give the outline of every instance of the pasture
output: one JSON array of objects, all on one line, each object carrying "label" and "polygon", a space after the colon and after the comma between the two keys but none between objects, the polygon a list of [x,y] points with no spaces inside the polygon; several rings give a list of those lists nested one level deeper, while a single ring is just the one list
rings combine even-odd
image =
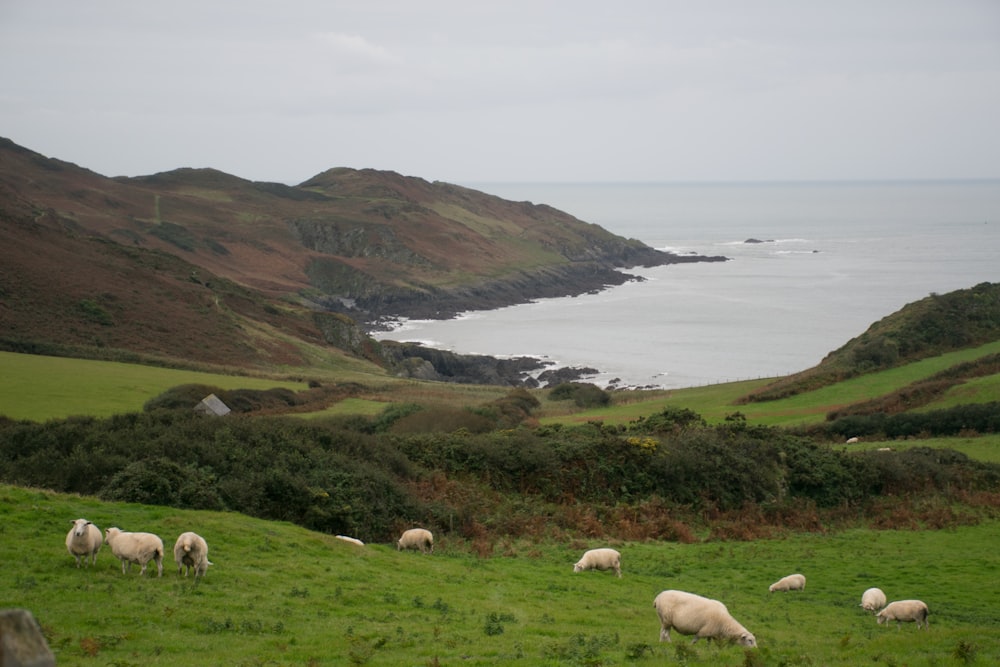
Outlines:
[{"label": "pasture", "polygon": [[[1000,520],[943,531],[850,531],[828,534],[804,534],[775,541],[684,543],[656,542],[610,544],[623,553],[623,579],[604,572],[573,573],[572,565],[592,542],[552,543],[483,539],[480,548],[439,535],[433,555],[397,551],[390,543],[359,547],[285,523],[261,521],[233,513],[181,511],[163,507],[108,503],[89,498],[0,485],[0,583],[7,607],[25,607],[36,616],[60,665],[623,665],[884,665],[935,666],[1000,664],[1000,592],[994,584],[1000,571]],[[72,519],[83,516],[101,526],[160,533],[169,552],[179,533],[192,529],[208,539],[213,565],[200,583],[181,577],[168,554],[163,578],[125,574],[105,545],[93,569],[77,569],[63,542]],[[687,590],[725,601],[731,613],[758,638],[757,651],[674,636],[674,644],[658,642],[659,625],[651,600],[666,587]],[[858,607],[862,591],[877,584],[891,599],[922,598],[931,608],[929,631],[880,626]],[[809,580],[804,592],[768,594],[768,584],[791,572],[803,572]]]},{"label": "pasture", "polygon": [[[769,384],[772,380],[753,380],[667,391],[618,393],[611,406],[561,414],[552,411],[540,419],[544,423],[579,423],[596,420],[612,423],[625,423],[670,407],[688,408],[703,416],[708,422],[720,422],[729,414],[740,412],[752,423],[779,426],[792,426],[822,422],[829,411],[849,404],[882,396],[939,373],[957,364],[971,361],[1000,352],[1000,340],[980,346],[951,352],[901,366],[848,379],[819,389],[778,400],[743,404],[737,403],[740,398]],[[969,380],[951,389],[944,395],[923,408],[927,410],[941,409],[964,403],[979,403],[997,400],[1000,379],[994,375]]]},{"label": "pasture", "polygon": [[308,387],[302,382],[174,369],[126,363],[11,353],[0,351],[0,366],[3,370],[3,380],[0,384],[0,415],[17,420],[43,421],[81,415],[103,417],[142,410],[146,401],[173,387],[185,384],[203,384],[228,389],[243,388],[252,389],[287,388],[297,392]]}]

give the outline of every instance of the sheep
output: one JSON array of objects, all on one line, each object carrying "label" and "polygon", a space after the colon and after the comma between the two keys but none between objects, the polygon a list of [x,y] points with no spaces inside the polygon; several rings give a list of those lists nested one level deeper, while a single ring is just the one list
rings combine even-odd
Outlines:
[{"label": "sheep", "polygon": [[162,578],[164,549],[161,538],[151,533],[137,532],[125,532],[116,527],[110,527],[105,530],[105,543],[109,545],[114,555],[120,559],[123,575],[130,569],[133,562],[141,565],[140,576],[144,575],[149,561],[153,560],[157,563],[158,575]]},{"label": "sheep", "polygon": [[186,578],[193,567],[195,580],[207,573],[208,566],[212,565],[207,556],[208,552],[208,545],[204,538],[193,532],[184,532],[178,538],[173,549],[174,559],[178,566],[178,575],[182,572]]},{"label": "sheep", "polygon": [[866,611],[875,613],[885,606],[887,599],[883,591],[876,587],[865,590],[862,596],[860,606]]},{"label": "sheep", "polygon": [[397,550],[412,549],[417,549],[424,553],[433,553],[433,536],[431,532],[425,529],[419,528],[413,528],[403,532],[401,537],[397,542]]},{"label": "sheep", "polygon": [[801,574],[793,574],[786,576],[769,586],[769,592],[782,591],[805,590],[806,578]]},{"label": "sheep", "polygon": [[654,605],[661,623],[660,641],[670,641],[670,629],[676,629],[680,634],[693,635],[692,645],[701,638],[733,641],[743,646],[756,648],[757,644],[754,635],[732,617],[723,603],[687,592],[672,590],[666,590],[655,596]]},{"label": "sheep", "polygon": [[102,535],[100,529],[90,521],[82,518],[71,521],[73,526],[68,533],[65,541],[68,552],[75,557],[77,569],[81,567],[81,557],[84,564],[96,565],[97,554],[102,545]]},{"label": "sheep", "polygon": [[854,444],[859,442],[859,438],[857,437],[851,437],[846,440],[846,444]]},{"label": "sheep", "polygon": [[920,600],[903,600],[890,603],[877,613],[877,621],[879,625],[895,620],[897,624],[897,629],[901,627],[901,622],[915,622],[918,629],[922,627],[929,628],[929,622],[928,618],[929,612],[928,606]]},{"label": "sheep", "polygon": [[589,570],[613,570],[620,579],[621,577],[621,556],[619,552],[610,548],[600,548],[586,551],[578,562],[574,565],[573,569],[574,573]]},{"label": "sheep", "polygon": [[336,535],[335,538],[359,546],[364,546],[364,542],[356,538],[343,535]]}]

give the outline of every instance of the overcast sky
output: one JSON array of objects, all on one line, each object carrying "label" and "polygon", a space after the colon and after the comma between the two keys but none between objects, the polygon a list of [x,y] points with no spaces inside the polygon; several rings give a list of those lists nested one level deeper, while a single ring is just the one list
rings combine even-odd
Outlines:
[{"label": "overcast sky", "polygon": [[149,174],[181,167],[213,167],[244,178],[297,183],[331,167],[375,168],[455,183],[491,182],[795,180],[1000,177],[1000,1],[996,0],[649,0],[498,1],[456,0],[165,0],[0,0],[0,135],[50,157],[67,160],[109,176]]}]

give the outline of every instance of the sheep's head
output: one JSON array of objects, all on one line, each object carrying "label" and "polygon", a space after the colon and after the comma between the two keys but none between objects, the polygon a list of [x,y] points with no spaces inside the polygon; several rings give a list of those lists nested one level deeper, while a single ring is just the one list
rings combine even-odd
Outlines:
[{"label": "sheep's head", "polygon": [[87,534],[87,528],[92,522],[82,518],[72,521],[74,525],[73,532],[74,536],[81,537]]},{"label": "sheep's head", "polygon": [[737,639],[738,644],[748,647],[756,648],[757,646],[756,640],[754,635],[748,632],[744,632]]}]

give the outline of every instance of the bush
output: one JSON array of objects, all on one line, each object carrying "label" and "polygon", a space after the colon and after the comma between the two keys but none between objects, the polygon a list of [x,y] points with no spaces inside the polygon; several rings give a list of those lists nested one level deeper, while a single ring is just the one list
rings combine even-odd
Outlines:
[{"label": "bush", "polygon": [[549,396],[550,400],[573,400],[576,406],[584,408],[601,407],[610,403],[610,394],[595,385],[589,383],[570,382],[559,384],[551,390]]}]

